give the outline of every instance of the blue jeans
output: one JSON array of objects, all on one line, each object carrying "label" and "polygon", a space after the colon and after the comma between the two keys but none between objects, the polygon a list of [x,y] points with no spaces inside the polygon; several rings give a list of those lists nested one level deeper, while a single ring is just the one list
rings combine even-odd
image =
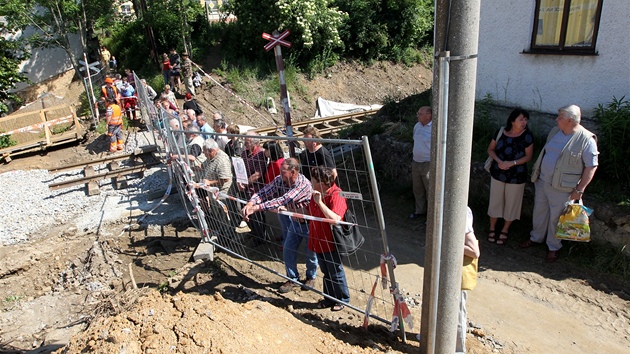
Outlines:
[{"label": "blue jeans", "polygon": [[[350,299],[347,281],[339,253],[335,249],[334,251],[325,253],[317,253],[317,256],[321,270],[323,274],[323,290],[324,294],[328,295],[345,303],[349,303]],[[333,305],[332,301],[328,299],[324,299],[326,305]]]},{"label": "blue jeans", "polygon": [[281,229],[282,244],[283,242],[284,244],[284,240],[286,240],[288,231],[289,230],[291,221],[289,216],[278,214],[278,219],[280,223]]},{"label": "blue jeans", "polygon": [[[283,242],[283,255],[287,277],[294,280],[299,280],[299,273],[297,267],[297,258],[299,247],[303,240],[308,241],[308,224],[299,222],[291,219],[288,216],[282,215],[283,218],[288,218],[288,224],[286,221],[281,221],[281,225],[288,225],[286,236]],[[306,247],[306,279],[315,279],[318,264],[316,254]]]},{"label": "blue jeans", "polygon": [[166,70],[161,73],[163,73],[163,77],[165,82],[165,85],[170,85],[170,70]]}]

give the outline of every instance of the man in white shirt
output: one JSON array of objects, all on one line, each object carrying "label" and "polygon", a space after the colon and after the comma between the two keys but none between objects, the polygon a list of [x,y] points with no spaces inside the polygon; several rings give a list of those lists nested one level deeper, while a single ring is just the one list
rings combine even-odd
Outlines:
[{"label": "man in white shirt", "polygon": [[410,214],[409,219],[415,219],[427,213],[427,198],[429,183],[430,157],[431,147],[432,114],[431,107],[427,106],[423,106],[418,110],[417,115],[418,121],[414,127],[413,134],[414,145],[413,148],[412,173],[413,192],[415,199],[415,208],[414,213]]}]

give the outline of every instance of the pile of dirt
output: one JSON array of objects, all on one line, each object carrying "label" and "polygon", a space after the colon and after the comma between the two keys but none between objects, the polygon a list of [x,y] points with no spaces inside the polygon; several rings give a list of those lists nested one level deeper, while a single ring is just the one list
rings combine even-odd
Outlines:
[{"label": "pile of dirt", "polygon": [[242,303],[238,303],[225,299],[218,293],[213,296],[203,296],[180,293],[173,295],[161,294],[154,289],[145,292],[131,308],[112,317],[101,318],[92,323],[88,330],[73,338],[66,348],[56,353],[149,353],[182,352],[189,353],[204,352],[247,353],[378,353],[383,349],[370,342],[350,344],[353,341],[339,341],[336,337],[344,333],[325,332],[310,323],[310,318],[297,317],[264,301],[254,300]]}]

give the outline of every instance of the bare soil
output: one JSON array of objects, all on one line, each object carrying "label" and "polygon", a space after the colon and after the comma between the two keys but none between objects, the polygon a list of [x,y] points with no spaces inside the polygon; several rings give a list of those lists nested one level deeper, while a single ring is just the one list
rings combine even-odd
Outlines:
[{"label": "bare soil", "polygon": [[[0,352],[23,352],[48,353],[69,344],[59,352],[130,353],[201,352],[244,353],[405,353],[418,351],[417,329],[407,332],[407,343],[374,320],[367,329],[361,327],[363,317],[348,309],[338,312],[315,309],[318,296],[306,290],[280,294],[276,290],[283,279],[221,252],[214,261],[189,262],[190,257],[200,238],[198,232],[183,221],[164,226],[154,225],[122,232],[130,223],[106,225],[96,234],[86,234],[70,225],[51,229],[32,242],[0,247]],[[605,279],[589,274],[562,260],[550,265],[543,262],[544,249],[519,250],[514,239],[503,247],[485,242],[485,225],[476,225],[477,235],[481,242],[480,277],[478,287],[470,293],[468,306],[469,318],[473,325],[468,340],[469,353],[544,353],[621,353],[630,351],[630,307],[628,289],[611,288]],[[430,85],[431,72],[423,67],[407,67],[383,63],[368,68],[352,64],[341,64],[331,69],[329,75],[311,81],[303,79],[312,102],[293,100],[297,117],[305,118],[312,115],[315,97],[360,104],[380,103],[384,98],[422,92]],[[391,250],[398,260],[396,275],[405,290],[415,321],[419,327],[425,232],[424,219],[407,220],[407,209],[411,210],[412,196],[389,193],[382,196]],[[44,168],[89,159],[98,138],[93,136],[87,145],[74,145],[50,151],[43,155],[24,155],[0,167],[0,173],[15,169]],[[217,85],[200,93],[200,104],[227,113],[234,122],[255,126],[266,125],[257,113],[251,114]],[[132,275],[140,290],[132,287]]]}]

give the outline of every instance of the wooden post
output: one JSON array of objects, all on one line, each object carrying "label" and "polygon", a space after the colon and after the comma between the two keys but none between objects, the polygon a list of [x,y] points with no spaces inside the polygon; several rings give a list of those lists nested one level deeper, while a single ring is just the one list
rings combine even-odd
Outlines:
[{"label": "wooden post", "polygon": [[[290,30],[285,30],[281,35],[275,30],[272,35],[263,32],[262,37],[270,41],[264,47],[267,52],[272,48],[274,49],[276,65],[279,73],[279,77],[281,92],[281,102],[284,112],[286,134],[288,138],[293,138],[293,133],[290,112],[290,107],[286,85],[282,55],[281,46],[289,48],[291,47],[291,43],[283,39],[290,34]],[[289,139],[289,152],[291,157],[295,157],[295,141]]]}]

